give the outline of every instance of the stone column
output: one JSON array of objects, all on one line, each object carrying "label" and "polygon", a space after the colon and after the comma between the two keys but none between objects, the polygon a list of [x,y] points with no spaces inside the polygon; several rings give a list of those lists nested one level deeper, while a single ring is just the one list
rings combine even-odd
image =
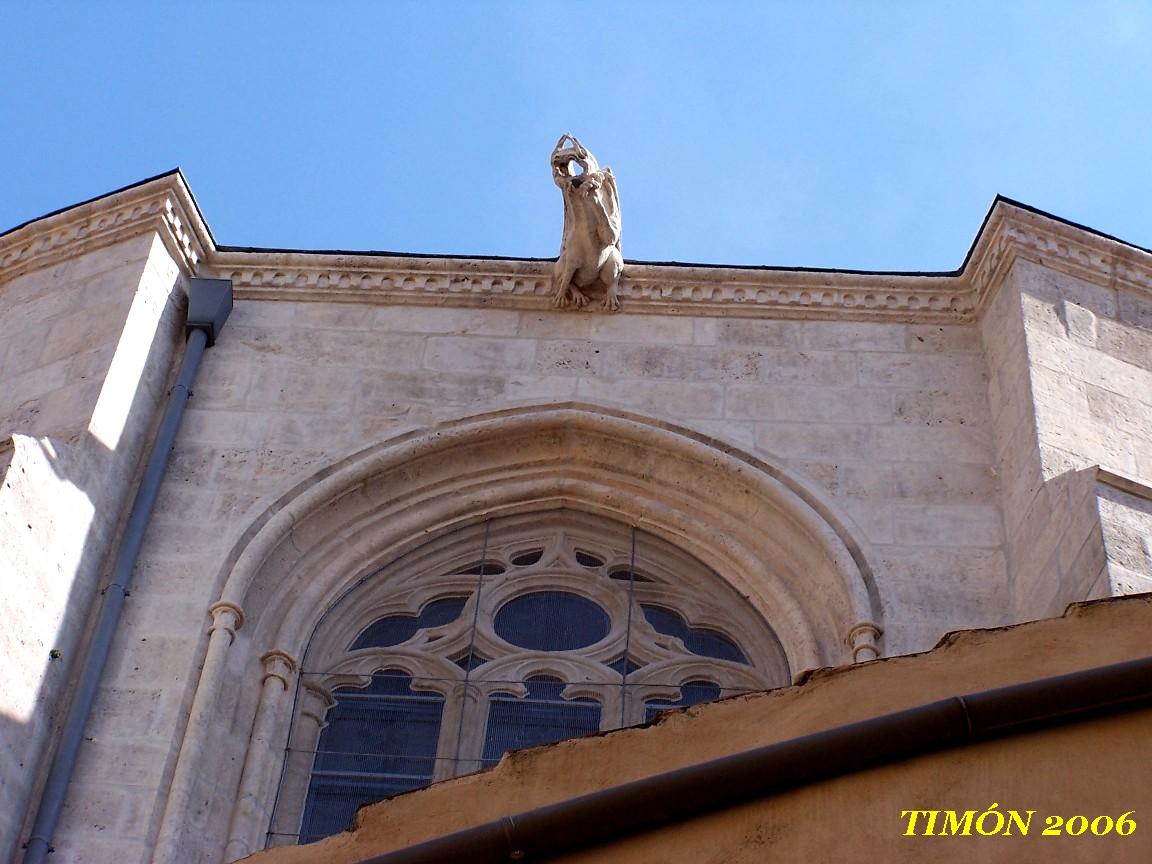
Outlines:
[{"label": "stone column", "polygon": [[243,768],[238,798],[232,815],[224,861],[231,862],[247,856],[263,847],[262,839],[269,822],[272,800],[271,783],[277,762],[273,740],[283,735],[276,734],[286,726],[284,715],[291,702],[290,695],[294,683],[297,663],[288,653],[274,648],[260,657],[263,667],[262,689]]},{"label": "stone column", "polygon": [[880,658],[881,652],[878,644],[878,640],[882,633],[881,627],[871,622],[862,622],[855,625],[848,633],[847,642],[852,651],[854,664]]},{"label": "stone column", "polygon": [[206,656],[172,779],[153,857],[154,864],[178,864],[183,860],[181,844],[183,829],[189,817],[189,805],[193,789],[202,769],[204,751],[210,741],[228,650],[244,620],[244,615],[239,605],[226,601],[218,601],[208,609],[212,618]]},{"label": "stone column", "polygon": [[441,758],[436,761],[433,780],[437,781],[474,772],[481,768],[486,726],[486,714],[489,703],[488,685],[483,682],[472,681],[458,683],[446,693],[437,754],[451,755],[450,759]]},{"label": "stone column", "polygon": [[283,774],[275,811],[272,815],[272,835],[267,845],[274,846],[292,843],[294,835],[298,832],[311,777],[314,755],[322,729],[326,726],[327,713],[336,703],[328,689],[318,684],[306,682],[300,686],[299,700],[300,706],[291,737],[289,750],[284,761]]}]

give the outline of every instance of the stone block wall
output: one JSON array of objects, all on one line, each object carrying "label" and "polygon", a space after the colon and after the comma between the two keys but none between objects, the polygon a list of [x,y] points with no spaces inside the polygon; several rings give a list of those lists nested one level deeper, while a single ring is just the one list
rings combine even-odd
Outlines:
[{"label": "stone block wall", "polygon": [[0,704],[0,858],[13,861],[32,792],[45,776],[51,731],[61,718],[107,555],[125,509],[140,458],[165,389],[181,323],[179,271],[155,233],[96,250],[53,267],[29,272],[0,284],[0,518],[0,621],[0,653],[5,663]]},{"label": "stone block wall", "polygon": [[5,381],[0,393],[0,439],[14,432],[29,435],[51,434],[62,438],[87,429],[134,296],[131,290],[139,283],[154,237],[140,236],[46,269],[33,271],[4,282],[0,294],[0,380]]},{"label": "stone block wall", "polygon": [[180,442],[165,507],[187,508],[186,495],[231,514],[283,493],[308,472],[378,441],[416,428],[514,405],[574,401],[630,410],[694,429],[798,472],[836,498],[843,513],[876,549],[878,578],[896,624],[889,633],[889,650],[900,652],[928,647],[945,631],[964,622],[1000,623],[997,587],[1003,576],[983,359],[975,326],[771,321],[653,316],[619,317],[554,313],[241,301],[224,338],[210,355]]},{"label": "stone block wall", "polygon": [[[732,319],[240,300],[217,345],[207,353],[142,554],[135,587],[97,706],[96,734],[89,735],[57,845],[59,861],[80,861],[95,848],[122,861],[143,861],[160,820],[161,800],[192,695],[208,622],[206,607],[217,598],[229,551],[256,517],[305,477],[374,443],[444,421],[519,405],[574,401],[633,411],[701,432],[784,467],[831,496],[840,514],[867,543],[885,611],[889,654],[927,649],[950,629],[1005,623],[1006,581],[983,358],[976,326]],[[227,803],[207,790],[186,836],[199,845],[187,859],[212,861],[226,838]],[[111,792],[133,803],[112,833],[98,829]],[[234,787],[238,766],[230,750],[205,789]]]},{"label": "stone block wall", "polygon": [[1120,285],[1101,286],[1028,262],[1018,262],[1012,279],[1022,298],[1029,355],[1031,359],[1036,420],[1045,475],[1050,478],[1068,469],[1096,465],[1149,486],[1152,482],[1152,298]]},{"label": "stone block wall", "polygon": [[1097,503],[1106,557],[1106,584],[1099,592],[1103,594],[1116,595],[1152,592],[1152,496],[1148,488],[1129,485],[1127,491],[1106,483],[1097,483]]},{"label": "stone block wall", "polygon": [[1017,617],[1024,619],[1055,614],[1075,599],[1112,595],[1117,584],[1110,580],[1097,495],[1096,466],[1146,487],[1150,480],[1152,450],[1152,304],[1136,291],[1117,284],[1102,286],[1020,258],[983,319],[982,326],[991,373],[989,394],[1002,476],[1006,546]]}]

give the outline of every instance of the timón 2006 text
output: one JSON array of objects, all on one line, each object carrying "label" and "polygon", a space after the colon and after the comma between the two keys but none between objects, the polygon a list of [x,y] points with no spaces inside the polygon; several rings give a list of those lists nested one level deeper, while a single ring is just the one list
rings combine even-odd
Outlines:
[{"label": "tim\u00f3n 2006 text", "polygon": [[[971,810],[901,810],[901,818],[908,820],[903,836],[1028,836],[1035,810],[1018,811],[1013,809],[1002,812],[996,802],[983,811]],[[1088,833],[1095,836],[1102,836],[1114,833],[1120,836],[1130,836],[1136,832],[1135,810],[1129,811],[1114,819],[1106,814],[1090,819],[1081,815],[1066,817],[1051,815],[1044,818],[1045,826],[1041,836],[1079,836]]]}]

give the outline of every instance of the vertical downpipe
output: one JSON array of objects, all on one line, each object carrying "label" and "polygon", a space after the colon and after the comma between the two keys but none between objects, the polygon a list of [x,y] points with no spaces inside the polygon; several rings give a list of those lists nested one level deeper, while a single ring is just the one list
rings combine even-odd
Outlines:
[{"label": "vertical downpipe", "polygon": [[185,328],[187,341],[176,383],[170,391],[161,421],[117,551],[109,585],[104,589],[96,626],[84,658],[80,675],[39,804],[30,837],[25,846],[24,864],[42,864],[52,850],[51,839],[58,824],[87,724],[140,551],[175,439],[204,351],[214,343],[232,309],[232,285],[230,280],[192,278],[188,287],[189,307]]}]

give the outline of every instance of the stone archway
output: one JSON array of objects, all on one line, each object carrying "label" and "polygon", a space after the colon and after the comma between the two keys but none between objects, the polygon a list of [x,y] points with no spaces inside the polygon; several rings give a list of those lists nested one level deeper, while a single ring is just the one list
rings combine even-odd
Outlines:
[{"label": "stone archway", "polygon": [[[821,495],[778,468],[705,436],[639,416],[585,405],[567,403],[495,412],[457,421],[371,447],[307,479],[265,513],[238,544],[222,576],[220,598],[213,607],[214,628],[169,796],[156,861],[173,860],[183,819],[199,781],[194,770],[223,717],[235,717],[233,728],[250,729],[227,855],[230,860],[258,847],[270,809],[270,797],[296,664],[329,606],[366,573],[417,548],[431,538],[491,518],[562,506],[634,525],[684,550],[724,577],[774,628],[794,672],[879,656],[880,605],[864,546]],[[255,688],[255,659],[263,663],[263,684]]]}]

